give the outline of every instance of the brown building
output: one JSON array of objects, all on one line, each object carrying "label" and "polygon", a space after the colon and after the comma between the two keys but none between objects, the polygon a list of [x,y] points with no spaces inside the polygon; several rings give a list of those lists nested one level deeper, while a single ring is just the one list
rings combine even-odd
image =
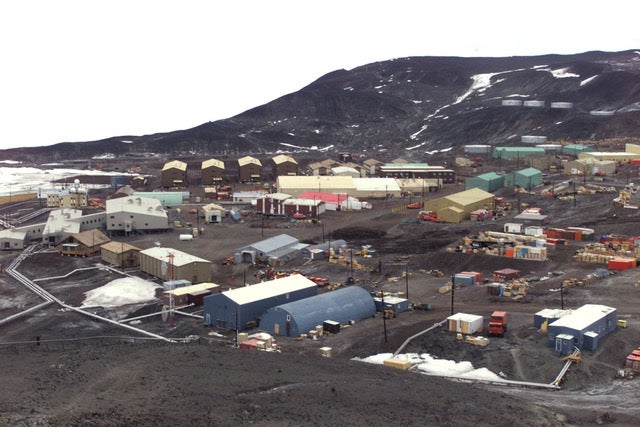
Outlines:
[{"label": "brown building", "polygon": [[100,247],[104,244],[109,242],[111,240],[104,234],[96,229],[92,229],[71,235],[56,245],[56,250],[62,255],[86,256],[90,256],[100,251]]},{"label": "brown building", "polygon": [[282,154],[272,157],[273,167],[273,172],[275,177],[280,176],[293,176],[298,175],[298,164],[296,160],[292,157],[287,155]]},{"label": "brown building", "polygon": [[161,172],[161,187],[184,187],[187,183],[187,163],[177,160],[173,160],[165,164]]},{"label": "brown building", "polygon": [[201,170],[202,184],[206,186],[209,185],[218,184],[224,180],[225,168],[224,162],[213,158],[202,162]]},{"label": "brown building", "polygon": [[139,254],[141,249],[135,246],[126,243],[111,241],[101,246],[101,257],[102,261],[115,266],[124,268],[135,267],[139,266]]},{"label": "brown building", "polygon": [[261,180],[262,166],[261,162],[257,159],[250,156],[246,156],[238,159],[238,168],[239,178],[240,182],[246,182],[259,181]]}]

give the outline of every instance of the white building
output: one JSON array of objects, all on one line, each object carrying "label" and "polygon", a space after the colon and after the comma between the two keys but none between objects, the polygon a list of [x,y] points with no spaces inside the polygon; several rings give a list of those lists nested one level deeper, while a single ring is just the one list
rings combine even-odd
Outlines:
[{"label": "white building", "polygon": [[137,230],[142,231],[169,230],[169,219],[167,214],[160,201],[153,199],[136,196],[131,196],[115,199],[106,200],[106,230],[110,233],[118,233],[122,232],[128,234]]}]

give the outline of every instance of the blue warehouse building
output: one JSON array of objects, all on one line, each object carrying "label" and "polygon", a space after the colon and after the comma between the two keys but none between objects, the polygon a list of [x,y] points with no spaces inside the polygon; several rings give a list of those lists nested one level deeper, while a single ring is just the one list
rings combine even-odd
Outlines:
[{"label": "blue warehouse building", "polygon": [[289,276],[208,296],[204,298],[203,311],[204,326],[216,326],[229,329],[235,329],[242,330],[257,326],[260,322],[260,317],[269,309],[276,306],[310,297],[317,295],[318,288],[316,284],[302,275],[297,274]]},{"label": "blue warehouse building", "polygon": [[352,320],[356,321],[375,315],[376,309],[373,298],[367,291],[359,287],[351,286],[312,297],[270,308],[263,316],[260,325],[261,330],[277,335],[292,336],[298,336],[314,329],[317,325],[321,325],[328,320],[344,324]]},{"label": "blue warehouse building", "polygon": [[549,346],[554,347],[557,353],[564,355],[571,353],[574,346],[581,350],[595,351],[598,348],[599,340],[616,328],[617,318],[617,310],[608,306],[593,304],[587,304],[566,315],[559,318],[548,325],[547,336],[547,341]]}]

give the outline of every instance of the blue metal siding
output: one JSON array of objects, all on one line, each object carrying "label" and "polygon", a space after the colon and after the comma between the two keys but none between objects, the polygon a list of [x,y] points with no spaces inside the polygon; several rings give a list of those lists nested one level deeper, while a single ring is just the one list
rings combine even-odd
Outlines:
[{"label": "blue metal siding", "polygon": [[240,305],[223,293],[208,296],[204,298],[203,310],[205,326],[216,326],[229,329],[236,329],[236,312],[238,320],[238,330],[244,330],[247,323],[260,320],[260,316],[272,307],[289,302],[295,301],[313,296],[317,294],[317,287],[307,288]]},{"label": "blue metal siding", "polygon": [[[614,310],[606,316],[595,321],[581,330],[567,326],[554,326],[553,324],[549,324],[547,340],[549,346],[555,346],[555,340],[558,334],[574,335],[574,345],[581,350],[585,349],[586,350],[595,351],[600,339],[612,331],[616,328],[617,315],[617,311]],[[598,338],[594,340],[593,339],[587,340],[585,336],[585,332],[594,332],[598,334]],[[586,347],[585,344],[588,340],[588,344]]]},{"label": "blue metal siding", "polygon": [[376,310],[373,298],[368,292],[361,288],[354,286],[345,288],[271,308],[264,315],[261,320],[260,329],[274,333],[278,323],[280,334],[287,334],[291,336],[297,336],[315,328],[315,326],[320,325],[326,320],[333,320],[341,323],[345,323],[351,320],[358,320],[375,315]]}]

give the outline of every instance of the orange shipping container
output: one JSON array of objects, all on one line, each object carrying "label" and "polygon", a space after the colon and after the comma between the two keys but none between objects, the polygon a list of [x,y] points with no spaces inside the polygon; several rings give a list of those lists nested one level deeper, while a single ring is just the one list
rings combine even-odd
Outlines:
[{"label": "orange shipping container", "polygon": [[515,252],[513,247],[507,247],[505,253],[507,257],[509,257],[513,258]]},{"label": "orange shipping container", "polygon": [[625,270],[637,267],[636,266],[636,258],[613,258],[608,261],[608,270]]}]

